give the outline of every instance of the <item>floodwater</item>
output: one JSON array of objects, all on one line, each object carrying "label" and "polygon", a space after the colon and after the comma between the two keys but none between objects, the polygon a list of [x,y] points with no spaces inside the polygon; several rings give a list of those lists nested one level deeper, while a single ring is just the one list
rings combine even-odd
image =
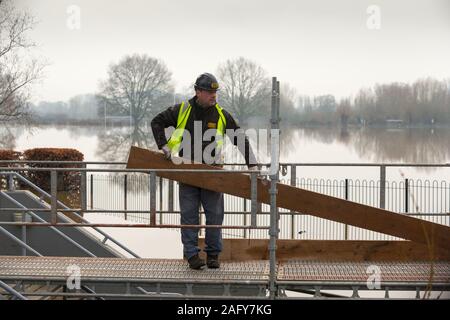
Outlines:
[{"label": "floodwater", "polygon": [[[450,163],[450,128],[423,128],[419,129],[383,128],[351,128],[344,130],[337,128],[302,128],[282,127],[280,141],[280,161],[287,163],[340,163],[355,164],[378,163],[439,164]],[[126,161],[130,146],[134,145],[155,150],[155,145],[151,129],[147,124],[137,127],[108,125],[103,126],[42,126],[31,128],[17,126],[0,128],[0,148],[7,148],[21,151],[37,147],[49,147],[74,148],[83,153],[85,161]],[[107,228],[105,230],[143,257],[168,258],[180,258],[182,255],[179,232],[174,230]],[[310,179],[335,179],[340,181],[344,179],[375,181],[379,179],[380,169],[376,167],[350,166],[346,167],[320,166],[299,166],[297,170],[297,178],[306,181]],[[386,171],[386,180],[400,182],[405,179],[421,179],[450,183],[450,168],[438,168],[388,167]],[[88,213],[86,217],[93,222],[118,223],[130,223],[120,215],[111,215]],[[269,147],[261,148],[261,142],[265,139],[251,139],[252,145],[257,152],[259,162],[270,162]],[[242,157],[236,149],[229,148],[225,162],[242,162]],[[121,209],[123,205],[109,207],[99,204],[102,199],[108,203],[109,198],[98,196],[93,209]],[[323,234],[313,236],[310,231],[309,238],[322,238]],[[281,179],[289,179],[289,174]],[[334,228],[326,232],[336,232]],[[140,197],[138,192],[134,197]]]},{"label": "floodwater", "polygon": [[[355,166],[355,164],[379,163],[438,164],[450,164],[450,128],[403,129],[399,128],[384,129],[354,128],[343,130],[335,128],[290,128],[281,129],[280,148],[280,161],[287,163],[345,163],[354,165],[349,167],[325,166],[297,166],[297,179],[322,181],[329,180],[374,181],[379,180],[380,168],[376,167]],[[126,161],[130,146],[134,145],[154,150],[155,146],[150,127],[146,125],[139,127],[89,126],[56,126],[29,127],[17,126],[0,128],[0,149],[11,149],[22,151],[30,148],[47,147],[74,148],[83,153],[85,161]],[[179,231],[174,229],[120,228],[101,228],[141,257],[154,258],[182,258],[182,249]],[[450,167],[442,168],[388,167],[386,171],[386,180],[400,183],[406,178],[433,181],[450,185]],[[85,218],[94,223],[130,223],[130,218],[126,221],[122,215],[86,213]],[[117,209],[111,200],[97,191],[94,209]],[[236,150],[228,149],[226,162],[243,162],[242,158]],[[307,238],[330,238],[330,232],[337,232],[335,228],[325,229],[328,234],[320,232],[313,236],[313,231],[306,234]],[[264,148],[257,149],[258,162],[270,162],[270,156]],[[382,298],[385,292],[366,292],[360,296]],[[398,292],[390,296],[414,298],[414,292]],[[309,228],[311,221],[299,221],[300,228]],[[258,146],[264,139],[257,140],[251,139],[252,147]],[[113,244],[113,247],[126,256],[131,256]],[[339,294],[351,296],[351,292],[338,291]],[[143,197],[138,191],[129,197]],[[303,295],[290,292],[289,296],[301,297]],[[289,184],[289,173],[282,178]],[[119,210],[124,204],[118,204]],[[434,297],[440,292],[433,292]],[[448,210],[447,206],[440,210]],[[297,239],[302,237],[296,234]]]}]

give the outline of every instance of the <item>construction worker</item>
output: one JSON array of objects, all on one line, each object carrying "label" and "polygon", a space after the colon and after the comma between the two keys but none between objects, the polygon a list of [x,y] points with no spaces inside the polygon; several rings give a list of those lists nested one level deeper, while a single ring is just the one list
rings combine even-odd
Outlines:
[{"label": "construction worker", "polygon": [[[245,159],[247,165],[252,171],[257,169],[255,158],[247,137],[231,115],[217,104],[216,100],[219,83],[211,73],[203,73],[197,78],[194,87],[196,95],[187,101],[175,105],[156,115],[151,122],[152,131],[158,148],[163,152],[167,160],[171,159],[172,154],[179,152],[180,157],[205,163],[204,159],[195,159],[195,145],[200,143],[202,152],[208,144],[214,143],[216,147],[211,154],[215,159],[219,159],[225,130],[234,129],[238,134],[231,138],[234,145],[238,146]],[[224,217],[224,205],[223,194],[182,183],[179,183],[179,197],[181,216],[181,225],[199,225],[199,210],[200,202],[204,209],[207,225],[222,225]],[[181,235],[184,256],[192,269],[202,269],[205,265],[205,261],[199,257],[198,236],[198,228],[181,228]],[[210,268],[220,268],[219,255],[222,250],[222,230],[218,228],[206,228],[205,235],[205,251],[207,255],[206,265]],[[215,129],[215,134],[210,141],[203,141],[205,131],[209,129]],[[190,146],[180,148],[183,139],[183,135],[189,133],[191,138]],[[176,128],[169,140],[166,139],[165,129],[171,127]],[[201,137],[201,141],[194,141],[193,137]],[[195,134],[195,130],[202,130],[201,134]],[[244,141],[243,145],[239,142]]]}]

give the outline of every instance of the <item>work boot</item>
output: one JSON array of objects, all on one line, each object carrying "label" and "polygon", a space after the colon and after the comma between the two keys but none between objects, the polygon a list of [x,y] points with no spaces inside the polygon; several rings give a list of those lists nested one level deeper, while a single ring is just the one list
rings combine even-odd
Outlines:
[{"label": "work boot", "polygon": [[207,255],[207,267],[212,269],[219,268],[220,266],[220,264],[218,255]]},{"label": "work boot", "polygon": [[198,270],[205,266],[205,264],[204,260],[200,258],[198,254],[195,255],[188,259],[189,266],[190,268]]}]

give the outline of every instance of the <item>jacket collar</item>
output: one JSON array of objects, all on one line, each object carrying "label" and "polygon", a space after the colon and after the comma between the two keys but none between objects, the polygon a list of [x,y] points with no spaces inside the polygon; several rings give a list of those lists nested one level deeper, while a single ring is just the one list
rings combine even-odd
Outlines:
[{"label": "jacket collar", "polygon": [[202,110],[207,110],[214,107],[215,106],[209,106],[211,107],[204,108],[199,104],[198,104],[197,100],[197,96],[192,97],[189,101],[189,102],[193,108],[198,108]]}]

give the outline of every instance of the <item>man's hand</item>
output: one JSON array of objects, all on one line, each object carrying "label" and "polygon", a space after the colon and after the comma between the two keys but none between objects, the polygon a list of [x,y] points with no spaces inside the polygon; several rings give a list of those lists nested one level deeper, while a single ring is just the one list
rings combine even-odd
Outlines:
[{"label": "man's hand", "polygon": [[170,160],[171,158],[171,151],[167,145],[167,144],[162,147],[162,151],[166,160]]}]

